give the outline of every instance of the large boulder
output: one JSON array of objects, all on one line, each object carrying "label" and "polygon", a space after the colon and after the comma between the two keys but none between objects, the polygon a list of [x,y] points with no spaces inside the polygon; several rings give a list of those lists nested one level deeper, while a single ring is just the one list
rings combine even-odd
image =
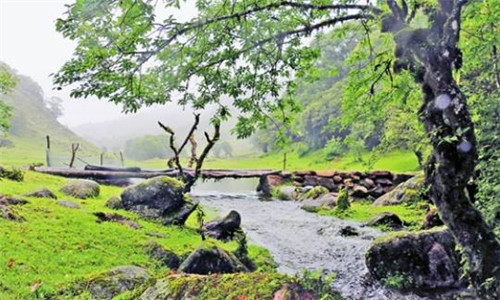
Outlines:
[{"label": "large boulder", "polygon": [[124,209],[136,212],[143,217],[148,218],[159,219],[164,225],[179,224],[183,224],[189,215],[193,212],[197,205],[196,203],[186,201],[184,198],[184,185],[180,180],[165,176],[160,176],[151,179],[145,180],[129,187],[124,190],[121,195],[121,203]]},{"label": "large boulder", "polygon": [[92,279],[86,284],[91,295],[92,295],[92,299],[100,299],[104,300],[111,299],[120,294],[127,291],[131,291],[144,285],[150,281],[151,276],[145,269],[135,266],[119,266],[99,275]]},{"label": "large boulder", "polygon": [[372,205],[376,206],[380,206],[395,205],[403,203],[409,203],[417,201],[420,199],[420,190],[422,190],[424,186],[424,175],[418,175],[402,183],[395,188],[391,191],[379,197]]},{"label": "large boulder", "polygon": [[232,210],[223,219],[209,222],[204,225],[203,232],[207,235],[220,240],[227,240],[232,239],[237,232],[241,230],[241,217],[239,213],[233,210]]},{"label": "large boulder", "polygon": [[218,273],[227,273],[248,272],[247,268],[235,255],[220,248],[215,245],[208,243],[203,243],[199,248],[192,252],[180,266],[179,271],[186,273],[200,274],[203,275]]},{"label": "large boulder", "polygon": [[415,233],[401,233],[383,237],[373,243],[366,254],[366,264],[371,275],[384,283],[389,284],[397,282],[398,286],[394,287],[419,291],[437,289],[458,288],[461,284],[460,279],[461,273],[460,256],[455,250],[455,240],[448,230],[443,228]]},{"label": "large boulder", "polygon": [[100,187],[98,183],[94,181],[90,180],[80,179],[71,180],[66,183],[60,190],[60,191],[69,196],[81,199],[93,198],[99,196],[100,192]]}]

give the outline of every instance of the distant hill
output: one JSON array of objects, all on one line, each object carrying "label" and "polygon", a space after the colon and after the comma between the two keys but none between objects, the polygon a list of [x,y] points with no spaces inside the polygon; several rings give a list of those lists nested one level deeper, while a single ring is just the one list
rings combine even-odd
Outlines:
[{"label": "distant hill", "polygon": [[13,108],[11,123],[11,127],[7,135],[3,138],[9,140],[12,144],[9,152],[27,153],[31,152],[37,161],[45,155],[45,143],[47,134],[51,137],[51,145],[55,153],[60,153],[68,155],[72,143],[80,143],[80,148],[79,153],[82,155],[90,155],[99,152],[98,148],[77,135],[69,129],[57,121],[57,117],[53,110],[49,109],[44,97],[43,91],[39,85],[33,80],[25,75],[19,74],[4,64],[1,64],[16,76],[18,81],[16,86],[9,94],[0,96],[3,101]]},{"label": "distant hill", "polygon": [[[158,121],[173,128],[178,139],[183,139],[193,124],[194,118],[191,112],[171,103],[165,106],[158,106],[140,111],[134,114],[129,114],[117,119],[96,123],[91,123],[70,127],[73,131],[87,140],[97,145],[110,151],[116,151],[124,149],[126,141],[148,135],[167,135],[158,125]],[[230,132],[237,120],[234,118],[222,124],[221,131],[221,140],[230,144],[233,150],[233,155],[244,155],[256,152],[249,140],[238,140]],[[213,114],[209,107],[201,113],[200,122],[196,136],[201,146],[205,143],[205,139],[203,135],[204,131],[212,132],[213,128],[209,122],[209,117]]]}]

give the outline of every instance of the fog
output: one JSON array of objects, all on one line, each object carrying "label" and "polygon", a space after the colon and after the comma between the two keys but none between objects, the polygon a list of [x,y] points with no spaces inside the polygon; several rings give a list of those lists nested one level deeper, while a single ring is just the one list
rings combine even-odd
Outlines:
[{"label": "fog", "polygon": [[[65,5],[75,1],[55,0],[0,0],[0,60],[6,63],[19,72],[32,78],[42,87],[47,98],[54,96],[63,98],[64,115],[58,119],[63,124],[71,128],[80,125],[90,123],[101,123],[122,117],[120,106],[90,97],[86,99],[69,99],[69,88],[58,91],[53,89],[52,80],[49,75],[57,71],[72,55],[75,43],[66,39],[59,33],[55,31],[55,20],[63,15],[65,11]],[[188,1],[187,8],[181,12],[172,12],[181,19],[188,19],[195,16],[194,1]],[[178,115],[181,109],[171,105],[168,109],[157,107],[144,109],[139,112],[141,114],[154,112],[159,109],[170,114]]]}]

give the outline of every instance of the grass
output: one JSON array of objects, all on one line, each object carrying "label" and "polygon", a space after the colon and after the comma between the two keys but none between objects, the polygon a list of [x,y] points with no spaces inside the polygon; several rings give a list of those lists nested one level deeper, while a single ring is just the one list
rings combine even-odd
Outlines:
[{"label": "grass", "polygon": [[[377,160],[371,168],[361,161],[353,154],[347,154],[334,160],[327,160],[322,151],[315,151],[300,157],[297,153],[289,153],[287,156],[287,170],[328,170],[351,171],[366,171],[370,169],[386,170],[396,172],[411,172],[419,170],[418,162],[414,155],[410,152],[406,151],[397,151],[389,153]],[[204,164],[204,168],[225,169],[277,169],[279,170],[283,168],[283,153],[273,153],[268,155],[252,156],[240,156],[231,158],[219,159],[211,157],[207,158]],[[136,166],[153,169],[165,168],[166,164],[166,160],[162,159],[153,159],[145,161],[126,161],[126,166]],[[368,153],[363,156],[364,160],[368,159],[369,155]]]},{"label": "grass", "polygon": [[[102,185],[100,197],[86,200],[78,200],[58,192],[67,179],[26,171],[24,183],[7,180],[0,181],[0,194],[15,196],[27,199],[30,203],[23,206],[12,206],[20,215],[26,218],[26,222],[21,223],[0,219],[1,234],[0,239],[0,299],[34,299],[40,295],[52,295],[69,283],[120,265],[137,265],[145,268],[156,277],[160,277],[169,271],[149,259],[143,246],[153,240],[180,255],[193,250],[202,242],[195,229],[197,223],[194,216],[189,218],[186,227],[163,226],[159,224],[142,220],[136,214],[122,210],[117,213],[136,221],[142,227],[135,230],[121,224],[109,222],[97,223],[93,213],[98,211],[111,212],[105,205],[106,199],[121,194],[121,188]],[[57,194],[59,200],[70,200],[80,204],[82,209],[71,209],[57,205],[55,200],[26,197],[21,195],[43,187],[47,187]],[[264,249],[254,246],[249,246],[249,255],[261,268],[272,269],[270,254]],[[234,241],[226,244],[214,241],[227,250],[235,250],[237,246]],[[36,282],[42,283],[36,294],[29,291]],[[151,237],[151,233],[159,234],[163,237]]]},{"label": "grass", "polygon": [[[411,205],[376,206],[372,206],[370,202],[362,202],[353,202],[348,210],[329,209],[331,210],[323,209],[319,210],[318,214],[327,216],[331,216],[343,219],[350,219],[362,222],[367,222],[374,217],[385,212],[390,212],[399,216],[411,230],[418,230],[424,221],[427,209],[427,203],[418,203]],[[380,228],[386,230],[388,228]]]}]

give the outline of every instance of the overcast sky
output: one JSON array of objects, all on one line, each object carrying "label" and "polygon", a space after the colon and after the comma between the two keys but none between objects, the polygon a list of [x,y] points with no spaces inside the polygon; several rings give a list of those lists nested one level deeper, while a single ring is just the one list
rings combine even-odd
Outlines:
[{"label": "overcast sky", "polygon": [[[19,72],[32,78],[42,86],[46,97],[57,96],[64,100],[64,116],[59,119],[61,123],[71,126],[87,123],[100,122],[120,117],[121,107],[114,105],[103,100],[91,99],[69,99],[69,90],[58,91],[53,90],[52,81],[48,74],[56,72],[65,61],[71,58],[75,44],[71,41],[64,39],[61,34],[55,31],[55,20],[63,15],[65,9],[64,5],[74,1],[56,0],[0,0],[0,60],[6,63]],[[195,13],[192,8],[179,14],[181,18],[192,17]]]}]

